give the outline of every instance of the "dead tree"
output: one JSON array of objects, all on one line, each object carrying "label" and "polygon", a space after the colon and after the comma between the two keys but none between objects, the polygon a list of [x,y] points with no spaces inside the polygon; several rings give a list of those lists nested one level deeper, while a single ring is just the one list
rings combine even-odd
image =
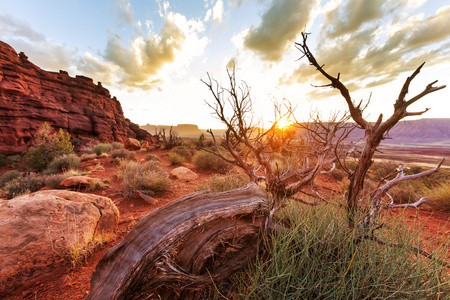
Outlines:
[{"label": "dead tree", "polygon": [[[301,43],[296,43],[297,47],[308,60],[310,64],[316,68],[330,83],[322,87],[330,87],[338,89],[340,93],[345,100],[352,119],[359,127],[364,130],[364,144],[356,168],[352,170],[345,168],[349,175],[350,181],[347,197],[347,208],[349,219],[349,224],[351,228],[355,227],[360,209],[360,197],[366,175],[373,162],[373,158],[374,154],[381,142],[392,127],[405,117],[421,115],[430,109],[428,108],[423,111],[413,112],[407,111],[408,107],[423,97],[431,93],[442,89],[446,87],[445,85],[439,86],[433,86],[437,80],[427,85],[423,91],[408,100],[405,99],[409,89],[411,82],[420,72],[424,64],[421,64],[405,82],[394,104],[394,111],[392,115],[384,120],[384,116],[380,114],[376,122],[372,123],[366,120],[363,116],[364,109],[361,102],[358,103],[354,102],[347,87],[340,80],[340,73],[335,77],[326,72],[323,65],[320,64],[313,55],[307,45],[307,33],[303,32],[302,37],[303,39]],[[375,191],[371,199],[371,212],[379,211],[380,198],[387,192],[386,188]],[[370,215],[366,215],[363,219],[365,228],[372,223],[373,219]],[[434,169],[435,170],[439,169],[440,164]]]},{"label": "dead tree", "polygon": [[263,189],[255,184],[251,184],[246,187],[236,190],[221,193],[209,194],[199,193],[187,195],[153,211],[138,222],[120,244],[109,250],[97,265],[91,280],[91,290],[86,299],[122,299],[126,300],[139,299],[203,299],[207,290],[215,283],[226,279],[234,272],[244,267],[255,257],[259,242],[263,240],[259,236],[268,215],[268,195]]},{"label": "dead tree", "polygon": [[227,69],[229,87],[223,87],[208,74],[208,80],[203,82],[209,89],[214,99],[212,103],[207,103],[212,109],[217,118],[227,127],[222,144],[224,151],[220,146],[211,129],[207,132],[211,134],[216,150],[203,149],[207,151],[213,153],[229,163],[236,165],[243,169],[253,182],[263,182],[268,192],[273,195],[274,202],[272,206],[272,212],[280,207],[290,198],[303,189],[311,186],[315,177],[327,166],[331,165],[335,160],[336,149],[340,142],[347,136],[351,129],[346,122],[350,116],[346,115],[339,117],[336,113],[329,122],[322,122],[318,114],[313,115],[311,122],[301,123],[295,121],[293,125],[302,129],[305,134],[296,142],[291,139],[286,140],[283,146],[283,166],[273,158],[277,150],[270,146],[279,131],[277,127],[280,118],[294,118],[293,114],[294,110],[289,103],[285,105],[285,110],[284,114],[280,105],[275,105],[275,120],[268,130],[263,130],[254,119],[250,89],[246,83],[242,81],[240,85],[236,82],[235,71]]}]

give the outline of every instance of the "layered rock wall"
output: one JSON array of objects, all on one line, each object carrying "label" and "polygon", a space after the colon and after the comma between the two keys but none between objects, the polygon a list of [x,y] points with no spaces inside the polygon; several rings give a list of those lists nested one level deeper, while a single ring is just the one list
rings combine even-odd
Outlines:
[{"label": "layered rock wall", "polygon": [[74,137],[84,136],[97,137],[104,141],[123,141],[128,137],[140,139],[152,139],[150,134],[124,117],[121,105],[117,99],[111,96],[108,90],[102,87],[101,83],[95,84],[92,79],[82,76],[70,77],[66,71],[50,72],[43,70],[29,61],[24,53],[17,54],[13,48],[0,40],[0,154],[15,154],[26,150],[32,142],[33,136],[42,123],[47,122],[56,129],[61,128],[67,131]]}]

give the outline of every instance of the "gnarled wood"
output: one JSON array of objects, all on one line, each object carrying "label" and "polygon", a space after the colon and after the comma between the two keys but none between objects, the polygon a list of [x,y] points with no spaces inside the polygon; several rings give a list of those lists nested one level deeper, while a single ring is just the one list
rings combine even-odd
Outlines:
[{"label": "gnarled wood", "polygon": [[243,267],[255,256],[258,242],[258,234],[268,214],[268,194],[256,184],[251,184],[246,187],[228,192],[210,194],[196,193],[185,196],[153,211],[136,224],[122,242],[107,252],[97,266],[92,276],[90,293],[86,299],[196,299],[200,290],[214,282],[221,281]]}]

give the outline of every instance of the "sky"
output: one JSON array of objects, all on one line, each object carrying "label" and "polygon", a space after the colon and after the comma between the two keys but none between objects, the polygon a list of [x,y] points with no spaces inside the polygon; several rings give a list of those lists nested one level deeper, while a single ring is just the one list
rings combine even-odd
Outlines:
[{"label": "sky", "polygon": [[[313,87],[326,83],[295,47],[295,42],[301,42],[301,31],[309,32],[308,44],[319,63],[324,64],[326,71],[335,76],[340,72],[340,79],[349,89],[355,101],[371,99],[364,116],[375,121],[380,113],[389,116],[405,79],[423,62],[427,63],[411,85],[409,97],[423,90],[428,83],[439,79],[437,85],[450,84],[450,0],[196,0],[5,0],[0,0],[0,40],[9,44],[18,52],[25,52],[31,61],[47,71],[67,70],[71,76],[83,75],[101,82],[121,103],[125,116],[135,123],[162,125],[196,124],[201,128],[222,128],[221,123],[212,114],[212,110],[205,102],[213,103],[213,97],[201,79],[207,80],[207,73],[227,87],[227,67],[235,65],[237,81],[246,81],[251,90],[255,117],[267,127],[273,119],[273,103],[291,102],[296,108],[297,119],[306,120],[312,111],[319,111],[324,119],[332,112],[345,110],[345,102],[335,89]],[[412,112],[431,108],[422,118],[450,118],[450,86],[425,97],[409,108]]]}]

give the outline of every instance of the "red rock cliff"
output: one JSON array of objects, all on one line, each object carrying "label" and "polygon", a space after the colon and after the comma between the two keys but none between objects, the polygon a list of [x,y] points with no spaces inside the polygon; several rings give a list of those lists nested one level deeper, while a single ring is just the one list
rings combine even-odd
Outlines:
[{"label": "red rock cliff", "polygon": [[61,128],[71,133],[73,137],[85,136],[96,137],[105,141],[117,141],[121,142],[128,137],[151,140],[152,138],[150,134],[124,117],[121,105],[117,99],[111,96],[108,90],[102,87],[101,83],[94,84],[92,79],[82,76],[70,77],[66,71],[54,72],[45,71],[30,62],[24,53],[17,54],[13,48],[0,40],[0,154],[15,154],[26,150],[29,146],[36,131],[43,122],[47,122],[55,128]]}]

